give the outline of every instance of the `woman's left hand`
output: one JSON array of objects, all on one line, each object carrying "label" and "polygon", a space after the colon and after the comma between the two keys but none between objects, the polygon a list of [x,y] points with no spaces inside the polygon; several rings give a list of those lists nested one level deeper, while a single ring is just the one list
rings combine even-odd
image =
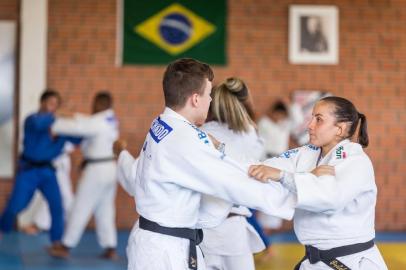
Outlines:
[{"label": "woman's left hand", "polygon": [[249,168],[248,172],[249,176],[250,176],[262,182],[268,182],[269,180],[278,181],[280,180],[280,176],[281,170],[271,167],[264,165],[251,165]]}]

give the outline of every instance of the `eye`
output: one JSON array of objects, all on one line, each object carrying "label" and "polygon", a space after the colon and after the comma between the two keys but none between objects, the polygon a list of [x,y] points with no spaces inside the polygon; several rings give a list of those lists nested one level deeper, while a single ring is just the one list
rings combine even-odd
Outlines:
[{"label": "eye", "polygon": [[316,117],[316,122],[322,122],[322,118],[318,117]]}]

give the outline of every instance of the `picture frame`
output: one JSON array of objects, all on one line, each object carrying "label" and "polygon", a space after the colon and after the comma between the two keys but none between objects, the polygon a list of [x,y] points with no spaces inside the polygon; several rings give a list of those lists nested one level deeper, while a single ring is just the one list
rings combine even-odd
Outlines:
[{"label": "picture frame", "polygon": [[337,6],[315,5],[291,5],[289,8],[289,62],[293,64],[307,64],[334,65],[338,64],[339,60],[339,30],[339,12]]}]

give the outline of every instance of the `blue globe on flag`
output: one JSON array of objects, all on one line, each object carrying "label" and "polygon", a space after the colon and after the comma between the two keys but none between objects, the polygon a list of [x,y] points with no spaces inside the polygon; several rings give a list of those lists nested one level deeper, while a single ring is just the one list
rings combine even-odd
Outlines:
[{"label": "blue globe on flag", "polygon": [[191,37],[193,29],[192,30],[192,25],[189,19],[185,15],[178,13],[171,13],[163,18],[159,25],[159,32],[161,36],[164,40],[170,44],[174,45],[178,45],[183,43],[187,41]]}]

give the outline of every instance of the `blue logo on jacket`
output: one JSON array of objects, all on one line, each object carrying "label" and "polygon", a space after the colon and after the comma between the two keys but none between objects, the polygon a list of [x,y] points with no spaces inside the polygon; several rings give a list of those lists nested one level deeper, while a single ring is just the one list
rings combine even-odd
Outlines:
[{"label": "blue logo on jacket", "polygon": [[209,142],[208,135],[203,131],[194,125],[189,123],[188,123],[192,128],[196,130],[198,135],[199,139],[204,141],[205,144],[209,144]]},{"label": "blue logo on jacket", "polygon": [[279,157],[284,158],[289,158],[293,155],[297,154],[299,151],[300,150],[296,148],[296,149],[289,150],[281,154]]},{"label": "blue logo on jacket", "polygon": [[158,143],[168,135],[173,129],[166,123],[159,118],[161,117],[159,117],[153,121],[150,129],[149,132],[152,138]]},{"label": "blue logo on jacket", "polygon": [[319,147],[315,146],[311,144],[308,144],[307,147],[315,151],[319,150]]}]

